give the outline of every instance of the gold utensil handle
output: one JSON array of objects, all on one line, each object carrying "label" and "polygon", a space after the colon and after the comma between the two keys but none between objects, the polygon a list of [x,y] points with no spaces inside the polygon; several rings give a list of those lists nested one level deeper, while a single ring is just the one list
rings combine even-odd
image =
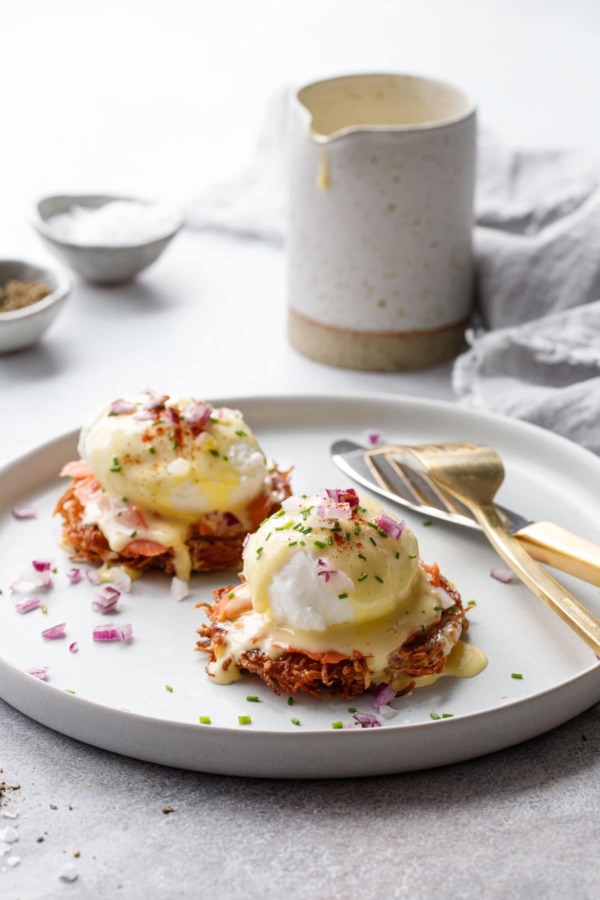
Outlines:
[{"label": "gold utensil handle", "polygon": [[596,654],[600,656],[600,622],[573,596],[548,573],[532,559],[521,544],[506,529],[495,506],[489,502],[482,505],[467,503],[490,541],[499,554],[526,585],[568,625]]},{"label": "gold utensil handle", "polygon": [[600,586],[600,546],[577,535],[553,523],[540,521],[533,523],[513,534],[533,558],[538,561],[552,566],[597,586]]}]

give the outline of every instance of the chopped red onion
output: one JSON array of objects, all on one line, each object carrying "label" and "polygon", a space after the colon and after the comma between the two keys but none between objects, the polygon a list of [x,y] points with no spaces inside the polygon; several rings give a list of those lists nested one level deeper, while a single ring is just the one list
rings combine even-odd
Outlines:
[{"label": "chopped red onion", "polygon": [[72,653],[77,653],[79,649],[78,644],[77,642],[74,642],[69,645],[69,651]]},{"label": "chopped red onion", "polygon": [[61,623],[42,631],[42,636],[48,640],[52,640],[63,637],[65,634],[66,623]]},{"label": "chopped red onion", "polygon": [[210,405],[204,402],[192,402],[185,407],[182,412],[182,417],[188,424],[197,426],[201,428],[207,423],[211,416],[212,412]]},{"label": "chopped red onion", "polygon": [[333,568],[329,560],[320,558],[316,561],[318,570],[317,575],[323,578],[324,582],[330,586],[334,590],[338,593],[348,591],[354,589],[354,584],[351,578],[340,569]]},{"label": "chopped red onion", "polygon": [[384,442],[384,436],[382,432],[376,431],[367,432],[367,440],[370,446],[378,446]]},{"label": "chopped red onion", "polygon": [[223,512],[216,510],[207,514],[205,518],[207,522],[213,530],[216,535],[222,535],[227,533],[232,528],[240,525],[240,521],[232,512]]},{"label": "chopped red onion", "polygon": [[173,577],[170,590],[171,598],[177,601],[181,601],[190,595],[189,583],[185,580],[177,577]]},{"label": "chopped red onion", "polygon": [[359,505],[359,497],[354,489],[350,488],[345,490],[339,489],[326,489],[326,495],[336,503],[348,503],[352,509]]},{"label": "chopped red onion", "polygon": [[94,569],[90,569],[85,572],[86,577],[90,584],[94,585],[98,585],[102,582],[102,577],[99,570]]},{"label": "chopped red onion", "polygon": [[163,409],[166,401],[169,399],[169,395],[151,395],[142,408],[142,409],[146,411],[151,411],[161,409]]},{"label": "chopped red onion", "polygon": [[80,569],[76,567],[73,567],[66,573],[67,577],[71,584],[76,584],[80,582],[83,578],[83,576]]},{"label": "chopped red onion", "polygon": [[166,407],[163,414],[163,419],[168,423],[166,424],[175,425],[179,424],[180,420],[180,415],[176,410],[171,407]]},{"label": "chopped red onion", "polygon": [[118,415],[129,414],[135,412],[137,407],[134,404],[121,398],[113,402],[110,407],[110,415]]},{"label": "chopped red onion", "polygon": [[92,602],[92,611],[103,613],[113,612],[121,595],[119,590],[112,586],[107,585],[96,592],[94,600]]},{"label": "chopped red onion", "polygon": [[48,590],[53,588],[53,579],[49,573],[26,573],[19,579],[14,582],[9,586],[9,590],[14,593],[26,593],[38,589]]},{"label": "chopped red onion", "polygon": [[370,714],[358,712],[354,714],[353,718],[360,724],[362,728],[366,728],[381,727],[381,724],[378,719],[374,716]]},{"label": "chopped red onion", "polygon": [[395,689],[385,682],[382,682],[376,686],[372,693],[372,707],[377,713],[383,705],[387,705],[396,697],[396,693]]},{"label": "chopped red onion", "polygon": [[132,638],[133,632],[132,625],[128,624],[118,626],[111,623],[110,624],[95,626],[93,630],[93,641],[126,641]]},{"label": "chopped red onion", "polygon": [[15,605],[16,609],[19,613],[24,614],[34,610],[41,606],[41,600],[37,597],[32,596],[19,601]]},{"label": "chopped red onion", "polygon": [[16,507],[12,509],[12,514],[15,519],[20,520],[25,520],[35,518],[37,518],[37,511],[32,507]]},{"label": "chopped red onion", "polygon": [[26,669],[26,673],[32,675],[40,680],[47,681],[47,675],[50,667],[34,667]]},{"label": "chopped red onion", "polygon": [[353,513],[352,509],[349,503],[323,503],[317,507],[316,514],[321,518],[333,521],[336,520],[347,520],[351,518]]},{"label": "chopped red onion", "polygon": [[32,566],[35,571],[39,573],[46,572],[50,572],[52,565],[52,560],[32,560]]},{"label": "chopped red onion", "polygon": [[399,540],[406,526],[405,521],[399,521],[387,513],[382,511],[374,523],[391,538],[397,540]]},{"label": "chopped red onion", "polygon": [[390,719],[394,717],[398,714],[399,710],[395,709],[389,705],[382,705],[378,711],[380,715],[386,719]]},{"label": "chopped red onion", "polygon": [[490,576],[496,580],[504,584],[508,584],[512,583],[513,579],[513,572],[507,568],[498,567],[490,570]]},{"label": "chopped red onion", "polygon": [[248,533],[244,539],[242,546],[243,551],[244,550],[246,549],[251,537],[251,533]]}]

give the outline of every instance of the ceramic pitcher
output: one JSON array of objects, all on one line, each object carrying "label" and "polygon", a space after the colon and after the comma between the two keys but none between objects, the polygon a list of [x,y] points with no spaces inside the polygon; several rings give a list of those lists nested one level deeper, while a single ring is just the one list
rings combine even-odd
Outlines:
[{"label": "ceramic pitcher", "polygon": [[476,113],[472,102],[461,90],[439,81],[403,75],[367,74],[330,79],[307,85],[292,96],[290,122],[288,257],[289,337],[294,347],[311,358],[342,367],[378,370],[412,369],[437,364],[455,355],[462,347],[472,303],[472,232]]}]

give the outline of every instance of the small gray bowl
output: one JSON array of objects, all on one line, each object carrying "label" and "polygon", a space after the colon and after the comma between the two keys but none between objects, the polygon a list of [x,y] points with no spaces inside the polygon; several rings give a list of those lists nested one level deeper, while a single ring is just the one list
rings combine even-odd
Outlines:
[{"label": "small gray bowl", "polygon": [[74,206],[97,209],[112,201],[123,200],[150,204],[151,201],[130,197],[111,195],[57,195],[43,198],[37,203],[33,219],[33,225],[50,250],[83,278],[97,284],[112,284],[130,280],[157,260],[183,225],[183,215],[179,216],[176,226],[159,238],[137,244],[112,246],[75,244],[57,236],[48,224],[48,220],[58,214],[66,213]]},{"label": "small gray bowl", "polygon": [[14,279],[22,281],[44,281],[51,289],[51,293],[36,303],[18,310],[7,312],[0,312],[0,354],[12,352],[29,346],[37,342],[55,318],[66,300],[71,288],[70,282],[66,276],[44,267],[17,260],[0,260],[0,285],[4,285],[9,281]]}]

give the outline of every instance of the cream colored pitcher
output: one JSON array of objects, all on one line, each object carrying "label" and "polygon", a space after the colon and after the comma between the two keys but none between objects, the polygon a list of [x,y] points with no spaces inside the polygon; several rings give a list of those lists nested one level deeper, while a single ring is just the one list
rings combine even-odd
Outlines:
[{"label": "cream colored pitcher", "polygon": [[290,128],[288,255],[289,301],[289,337],[294,347],[309,357],[341,367],[377,370],[413,369],[438,364],[454,356],[463,346],[465,328],[470,321],[473,285],[472,238],[476,115],[474,105],[463,92],[443,82],[404,75],[367,74],[335,78],[310,84],[293,95]]}]

